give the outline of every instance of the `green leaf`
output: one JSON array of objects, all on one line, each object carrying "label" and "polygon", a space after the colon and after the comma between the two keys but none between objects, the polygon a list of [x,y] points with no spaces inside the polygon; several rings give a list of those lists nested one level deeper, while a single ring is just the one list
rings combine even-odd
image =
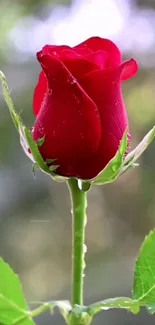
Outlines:
[{"label": "green leaf", "polygon": [[147,134],[135,149],[132,151],[125,157],[123,166],[121,170],[120,174],[124,173],[127,169],[131,167],[135,167],[136,165],[135,163],[136,161],[142,154],[147,148],[151,142],[152,142],[155,137],[155,125]]},{"label": "green leaf", "polygon": [[128,143],[126,131],[125,133],[120,144],[119,150],[117,152],[115,156],[108,164],[104,169],[97,177],[92,180],[96,185],[101,185],[107,183],[113,182],[117,177],[123,165],[124,156],[126,151],[127,151],[127,147]]},{"label": "green leaf", "polygon": [[9,325],[35,325],[35,324],[31,318],[29,317],[25,317],[22,319],[23,318],[19,319],[18,319]]},{"label": "green leaf", "polygon": [[154,230],[149,233],[149,234],[145,239],[140,250],[140,252],[135,265],[134,278],[133,291],[133,295],[134,299],[138,300],[142,306],[147,306],[155,304],[155,230]]},{"label": "green leaf", "polygon": [[24,130],[25,138],[26,138],[29,148],[30,149],[35,162],[36,162],[39,168],[44,172],[48,174],[51,174],[50,170],[44,161],[38,149],[37,143],[33,140],[32,134],[30,130],[25,127],[23,128]]},{"label": "green leaf", "polygon": [[35,325],[29,317],[29,312],[28,308],[22,289],[19,278],[13,271],[7,263],[5,263],[1,258],[0,261],[0,323],[7,325],[17,324],[26,325]]},{"label": "green leaf", "polygon": [[89,306],[88,307],[89,313],[92,315],[94,315],[102,310],[106,310],[119,308],[120,309],[122,308],[127,310],[135,314],[139,313],[140,309],[140,306],[138,302],[138,301],[130,299],[132,298],[122,297],[117,297],[115,298],[108,299],[98,302],[97,302]]}]

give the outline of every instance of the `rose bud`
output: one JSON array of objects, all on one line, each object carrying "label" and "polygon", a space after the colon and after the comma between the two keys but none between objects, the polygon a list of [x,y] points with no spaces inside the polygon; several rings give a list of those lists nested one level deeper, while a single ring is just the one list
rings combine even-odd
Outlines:
[{"label": "rose bud", "polygon": [[46,45],[37,55],[38,60],[42,68],[37,85],[34,92],[34,113],[36,117],[33,129],[33,138],[37,142],[44,137],[44,140],[39,150],[45,162],[55,158],[55,164],[59,166],[56,171],[56,174],[67,177],[76,177],[85,180],[94,178],[98,175],[115,155],[119,148],[120,142],[126,130],[129,134],[128,120],[125,106],[123,100],[121,88],[121,82],[130,78],[135,75],[138,69],[136,61],[132,59],[123,63],[121,53],[117,46],[111,41],[97,37],[93,37],[72,48],[68,46],[56,46]]}]

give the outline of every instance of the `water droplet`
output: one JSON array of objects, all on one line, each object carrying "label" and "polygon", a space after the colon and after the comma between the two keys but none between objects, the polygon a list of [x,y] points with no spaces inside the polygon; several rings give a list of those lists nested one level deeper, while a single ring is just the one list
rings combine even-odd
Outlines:
[{"label": "water droplet", "polygon": [[82,189],[82,182],[79,178],[78,180],[78,186],[81,191]]},{"label": "water droplet", "polygon": [[113,172],[116,172],[118,167],[117,168],[117,164],[114,165],[113,164],[111,168]]},{"label": "water droplet", "polygon": [[53,129],[52,134],[55,135],[56,133],[55,129],[54,131]]},{"label": "water droplet", "polygon": [[37,126],[38,132],[39,132],[41,137],[44,136],[44,128],[40,122],[39,121]]},{"label": "water droplet", "polygon": [[52,94],[52,89],[48,89],[48,95],[51,96]]},{"label": "water droplet", "polygon": [[57,55],[56,51],[53,51],[53,55]]},{"label": "water droplet", "polygon": [[44,128],[40,126],[39,125],[38,130],[40,134],[40,135],[44,135]]},{"label": "water droplet", "polygon": [[85,274],[83,274],[82,276],[84,279],[85,275]]},{"label": "water droplet", "polygon": [[76,84],[77,82],[77,81],[74,77],[71,82],[71,84]]},{"label": "water droplet", "polygon": [[76,84],[77,82],[77,81],[74,77],[70,76],[67,78],[67,82],[71,84],[72,85]]},{"label": "water droplet", "polygon": [[77,103],[80,103],[80,99],[74,94],[73,93],[73,97]]},{"label": "water droplet", "polygon": [[87,251],[87,247],[84,243],[83,248],[85,254]]},{"label": "water droplet", "polygon": [[44,135],[44,128],[42,127],[40,127],[39,130],[40,135]]},{"label": "water droplet", "polygon": [[86,267],[86,264],[84,260],[83,263],[83,271]]}]

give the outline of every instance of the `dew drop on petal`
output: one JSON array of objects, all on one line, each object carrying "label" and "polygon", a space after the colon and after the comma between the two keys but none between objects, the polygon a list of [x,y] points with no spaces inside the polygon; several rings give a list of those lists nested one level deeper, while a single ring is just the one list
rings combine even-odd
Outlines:
[{"label": "dew drop on petal", "polygon": [[72,85],[76,84],[77,82],[77,81],[74,77],[70,76],[68,76],[67,81],[69,83]]},{"label": "dew drop on petal", "polygon": [[71,84],[76,84],[77,82],[77,81],[74,77],[71,82]]},{"label": "dew drop on petal", "polygon": [[40,134],[40,137],[45,135],[44,132],[44,128],[41,122],[38,121],[37,129],[39,134]]},{"label": "dew drop on petal", "polygon": [[51,96],[52,94],[52,89],[48,89],[48,95]]},{"label": "dew drop on petal", "polygon": [[73,97],[77,103],[80,103],[80,99],[74,94],[73,93]]}]

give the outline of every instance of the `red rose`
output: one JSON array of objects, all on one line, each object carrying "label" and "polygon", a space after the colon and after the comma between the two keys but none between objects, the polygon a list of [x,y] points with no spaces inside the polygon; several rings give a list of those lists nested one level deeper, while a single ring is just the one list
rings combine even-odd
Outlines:
[{"label": "red rose", "polygon": [[109,40],[93,37],[78,45],[72,48],[68,46],[55,46],[45,45],[41,51],[37,53],[37,57],[42,67],[42,71],[40,74],[38,84],[35,89],[34,96],[34,112],[36,116],[33,131],[34,140],[37,141],[45,135],[45,141],[39,149],[44,160],[49,159],[56,159],[56,165],[59,165],[56,172],[60,175],[77,177],[83,179],[89,179],[95,177],[107,164],[114,156],[119,147],[120,141],[125,131],[128,127],[128,121],[125,107],[123,101],[121,90],[121,81],[131,78],[138,70],[136,61],[132,59],[123,63],[121,53],[115,44]]}]

